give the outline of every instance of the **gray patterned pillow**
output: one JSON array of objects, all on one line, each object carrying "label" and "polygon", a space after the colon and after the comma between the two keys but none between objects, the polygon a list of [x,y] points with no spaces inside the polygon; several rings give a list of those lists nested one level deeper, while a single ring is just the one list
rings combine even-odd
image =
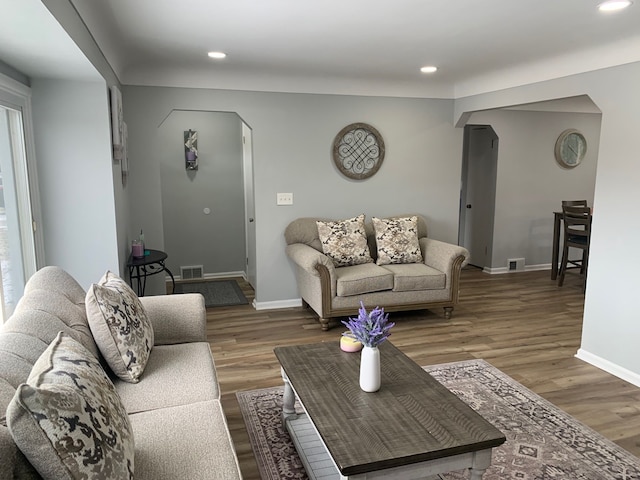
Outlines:
[{"label": "gray patterned pillow", "polygon": [[98,283],[91,286],[86,294],[86,308],[89,325],[95,341],[110,368],[122,380],[132,383],[137,383],[144,370],[151,350],[154,344],[154,332],[143,306],[137,296],[125,281],[108,270]]},{"label": "gray patterned pillow", "polygon": [[17,446],[44,479],[78,479],[82,478],[133,479],[135,450],[132,428],[128,417],[114,386],[93,354],[71,337],[60,332],[36,362],[26,383],[19,386],[7,409],[7,424]]},{"label": "gray patterned pillow", "polygon": [[418,238],[417,216],[408,217],[391,219],[380,219],[373,216],[372,221],[374,228],[377,247],[377,265],[394,264],[419,263],[423,261]]},{"label": "gray patterned pillow", "polygon": [[364,213],[354,218],[341,221],[317,221],[318,234],[322,245],[323,253],[331,259],[336,267],[347,266],[369,263],[373,263],[368,246],[364,223]]}]

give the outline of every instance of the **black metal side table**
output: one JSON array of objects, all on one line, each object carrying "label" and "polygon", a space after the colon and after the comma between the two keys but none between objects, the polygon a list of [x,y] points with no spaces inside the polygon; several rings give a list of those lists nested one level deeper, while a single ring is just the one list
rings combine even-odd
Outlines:
[{"label": "black metal side table", "polygon": [[175,281],[172,272],[166,267],[165,262],[167,255],[164,251],[145,249],[145,256],[141,257],[133,257],[131,253],[127,262],[129,273],[130,284],[133,289],[133,279],[137,280],[137,292],[138,296],[144,296],[146,285],[146,277],[163,272],[167,272],[171,278],[172,284],[172,293],[175,293]]}]

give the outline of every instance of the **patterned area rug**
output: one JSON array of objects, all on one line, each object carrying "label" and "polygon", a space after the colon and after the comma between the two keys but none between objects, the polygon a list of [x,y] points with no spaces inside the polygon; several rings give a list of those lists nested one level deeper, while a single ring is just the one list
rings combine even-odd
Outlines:
[{"label": "patterned area rug", "polygon": [[216,280],[212,281],[179,283],[175,287],[175,293],[200,293],[205,297],[205,307],[228,306],[247,304],[248,302],[236,280]]},{"label": "patterned area rug", "polygon": [[[505,434],[507,442],[494,450],[492,464],[483,477],[484,480],[571,480],[640,479],[640,460],[636,457],[562,411],[483,360],[474,360],[422,367]],[[236,393],[263,480],[297,479],[304,480],[308,477],[287,433],[281,425],[282,387],[276,387]],[[468,479],[468,472],[452,472],[441,476],[447,480]]]}]

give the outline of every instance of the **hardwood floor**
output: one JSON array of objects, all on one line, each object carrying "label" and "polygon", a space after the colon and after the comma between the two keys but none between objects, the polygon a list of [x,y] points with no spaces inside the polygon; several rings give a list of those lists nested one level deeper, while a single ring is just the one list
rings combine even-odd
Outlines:
[{"label": "hardwood floor", "polygon": [[[442,310],[390,314],[396,325],[392,331],[391,341],[420,365],[425,365],[479,358],[484,359],[549,401],[634,454],[640,457],[640,389],[600,370],[574,357],[580,345],[583,304],[582,283],[576,274],[568,274],[561,289],[551,279],[548,271],[490,275],[472,267],[462,271],[460,302],[449,321],[444,319]],[[322,332],[313,312],[302,308],[256,311],[249,306],[208,308],[208,336],[216,364],[222,395],[222,401],[245,480],[260,479],[235,394],[239,391],[281,385],[280,368],[272,350],[275,346],[329,341],[338,343],[342,327]],[[247,298],[253,300],[253,290],[243,279],[238,280]]]}]

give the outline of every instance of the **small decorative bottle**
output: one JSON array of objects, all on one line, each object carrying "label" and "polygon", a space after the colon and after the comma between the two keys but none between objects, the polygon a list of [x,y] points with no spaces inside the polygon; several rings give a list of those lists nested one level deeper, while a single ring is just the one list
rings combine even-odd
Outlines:
[{"label": "small decorative bottle", "polygon": [[145,247],[145,246],[143,230],[141,229],[139,237],[139,241],[142,246],[142,249],[144,253]]}]

